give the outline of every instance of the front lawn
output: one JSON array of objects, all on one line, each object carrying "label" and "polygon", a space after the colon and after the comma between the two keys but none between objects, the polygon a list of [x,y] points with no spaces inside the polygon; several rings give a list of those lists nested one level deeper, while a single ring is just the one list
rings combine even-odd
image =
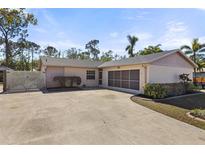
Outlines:
[{"label": "front lawn", "polygon": [[162,100],[158,101],[148,100],[142,99],[137,96],[135,96],[131,97],[131,100],[139,104],[148,108],[166,115],[176,119],[187,123],[192,125],[196,126],[205,130],[205,122],[196,120],[187,116],[186,113],[192,111],[190,110],[198,108],[203,109],[205,109],[205,94],[198,94],[196,95],[183,97],[179,98],[175,98],[167,100]]}]

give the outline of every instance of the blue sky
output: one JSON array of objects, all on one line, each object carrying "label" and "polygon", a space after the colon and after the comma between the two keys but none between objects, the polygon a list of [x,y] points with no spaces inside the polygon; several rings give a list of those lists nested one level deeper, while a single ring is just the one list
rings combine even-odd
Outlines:
[{"label": "blue sky", "polygon": [[139,40],[136,45],[136,51],[140,50],[149,45],[153,45],[162,44],[162,49],[167,50],[178,48],[184,44],[190,44],[191,40],[196,37],[200,39],[200,41],[205,43],[205,10],[203,9],[29,9],[26,11],[33,13],[38,19],[38,25],[29,27],[29,40],[37,42],[44,47],[48,45],[54,46],[58,49],[63,50],[73,47],[84,49],[86,43],[93,39],[98,39],[100,42],[99,46],[102,51],[112,50],[119,55],[126,55],[125,48],[128,43],[126,37],[128,34],[137,36]]}]

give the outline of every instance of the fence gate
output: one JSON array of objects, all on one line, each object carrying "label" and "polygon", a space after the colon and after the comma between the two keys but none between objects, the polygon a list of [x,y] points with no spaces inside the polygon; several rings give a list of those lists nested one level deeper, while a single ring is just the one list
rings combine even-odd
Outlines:
[{"label": "fence gate", "polygon": [[40,73],[42,72],[35,71],[37,72],[21,71],[7,71],[6,74],[6,82],[5,90],[8,91],[25,91],[41,89],[45,87],[44,80],[44,74]]}]

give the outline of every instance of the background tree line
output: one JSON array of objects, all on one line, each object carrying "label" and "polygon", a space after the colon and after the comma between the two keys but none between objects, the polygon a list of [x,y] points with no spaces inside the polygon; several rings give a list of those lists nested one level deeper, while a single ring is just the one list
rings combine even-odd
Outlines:
[{"label": "background tree line", "polygon": [[[28,25],[37,25],[38,21],[36,17],[33,14],[25,12],[25,9],[7,9],[3,8],[5,9],[0,9],[0,52],[5,58],[0,61],[0,65],[4,65],[16,70],[37,70],[39,63],[39,56],[42,55],[54,57],[65,57],[73,59],[86,59],[104,61],[116,60],[126,58],[126,56],[120,56],[116,54],[111,50],[102,52],[99,48],[100,41],[95,39],[91,40],[85,45],[85,49],[83,50],[75,48],[71,48],[64,51],[61,51],[52,46],[42,47],[36,43],[28,40]],[[198,39],[194,39],[191,46],[183,45],[180,50],[185,50],[185,52],[198,66],[198,70],[201,71],[205,66],[205,57],[204,55],[205,51],[204,44],[200,43]],[[131,57],[142,55],[146,55],[154,53],[163,52],[160,44],[152,46],[150,45],[142,50],[136,52],[135,47],[139,39],[138,37],[129,35],[127,37],[129,43],[125,49],[130,58]]]}]

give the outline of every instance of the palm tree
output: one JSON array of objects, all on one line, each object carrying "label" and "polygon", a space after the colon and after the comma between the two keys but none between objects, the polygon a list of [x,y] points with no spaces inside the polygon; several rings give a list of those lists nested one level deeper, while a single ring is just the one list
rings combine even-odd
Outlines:
[{"label": "palm tree", "polygon": [[193,39],[191,47],[187,45],[185,45],[181,46],[181,50],[186,50],[185,53],[186,54],[190,55],[191,54],[190,58],[192,58],[192,59],[196,64],[196,60],[197,56],[199,56],[204,53],[205,53],[205,44],[202,44],[200,43],[198,38],[194,39]]},{"label": "palm tree", "polygon": [[203,71],[205,67],[205,61],[203,60],[197,60],[196,64],[198,65],[197,71],[202,72],[203,72]]},{"label": "palm tree", "polygon": [[164,51],[160,48],[161,44],[159,44],[154,46],[150,45],[147,47],[143,49],[145,50],[141,50],[136,54],[141,55],[146,55],[156,53],[162,52]]},{"label": "palm tree", "polygon": [[133,54],[134,50],[134,47],[136,43],[139,39],[135,36],[132,36],[128,35],[127,38],[130,44],[127,46],[125,50],[129,52],[127,53],[131,56],[129,57],[134,57],[134,52]]},{"label": "palm tree", "polygon": [[[191,44],[191,46],[185,45],[181,46],[180,50],[181,48],[181,50],[185,50],[185,54],[190,55],[190,58],[196,63],[197,63],[197,59],[201,57],[205,52],[205,44],[202,44],[200,43],[198,38],[197,38],[193,39],[193,40]],[[194,68],[194,74],[196,74],[196,68]]]}]

